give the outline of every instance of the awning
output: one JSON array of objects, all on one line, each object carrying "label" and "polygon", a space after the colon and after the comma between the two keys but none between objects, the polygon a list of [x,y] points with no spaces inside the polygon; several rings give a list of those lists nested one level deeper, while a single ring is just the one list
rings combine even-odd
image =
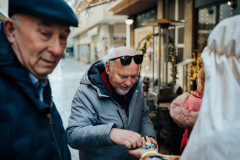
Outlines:
[{"label": "awning", "polygon": [[97,26],[87,32],[88,37],[89,36],[93,36],[98,34],[98,28],[100,27]]},{"label": "awning", "polygon": [[112,8],[111,11],[113,11],[113,14],[116,15],[134,15],[139,13],[143,11],[151,8],[158,5],[158,0],[122,0],[122,1]]}]

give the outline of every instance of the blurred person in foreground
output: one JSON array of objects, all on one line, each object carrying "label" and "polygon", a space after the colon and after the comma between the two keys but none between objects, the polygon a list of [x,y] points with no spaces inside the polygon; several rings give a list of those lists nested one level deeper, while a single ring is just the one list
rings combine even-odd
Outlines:
[{"label": "blurred person in foreground", "polygon": [[137,159],[127,153],[130,148],[136,148],[142,146],[142,137],[149,136],[150,142],[157,145],[155,133],[152,123],[148,115],[148,108],[145,100],[141,81],[138,77],[139,71],[139,66],[142,62],[143,56],[138,54],[134,49],[127,47],[119,47],[110,50],[104,59],[93,63],[81,80],[80,85],[73,100],[72,107],[72,112],[70,116],[67,131],[68,142],[71,147],[79,150],[80,159],[97,160],[124,160]]},{"label": "blurred person in foreground", "polygon": [[197,90],[190,94],[187,92],[185,92],[173,100],[170,106],[170,112],[171,116],[176,124],[185,129],[185,131],[182,138],[180,150],[182,153],[187,143],[191,133],[193,127],[196,121],[200,108],[201,105],[204,88],[205,76],[205,71],[203,66],[198,73],[197,84]]},{"label": "blurred person in foreground", "polygon": [[[181,160],[224,160],[229,159],[234,160],[238,160],[240,156],[240,135],[239,137],[240,129],[240,109],[239,105],[240,85],[240,28],[239,30],[240,22],[240,15],[239,15],[225,19],[218,24],[211,33],[208,39],[208,44],[203,51],[202,55],[205,71],[205,78],[203,98],[200,111],[188,142],[181,157]],[[145,158],[144,160],[160,160],[160,157],[156,151],[142,149],[140,150],[133,150],[129,152],[133,155],[139,157],[141,156]]]},{"label": "blurred person in foreground", "polygon": [[67,160],[71,159],[70,153],[67,144],[66,134],[62,122],[61,118],[51,97],[51,90],[47,75],[51,73],[58,63],[64,53],[69,33],[69,26],[77,26],[78,22],[76,17],[70,7],[62,0],[31,0],[29,1],[9,0],[9,17],[0,23],[0,115],[0,159],[11,159],[26,160],[30,159],[39,160],[57,160]]},{"label": "blurred person in foreground", "polygon": [[239,117],[240,109],[239,101],[240,89],[240,16],[239,15],[225,19],[218,24],[211,33],[208,39],[208,46],[204,49],[202,54],[205,70],[205,80],[204,91],[201,108],[198,117],[191,134],[190,138],[182,155],[182,159],[187,160],[191,159],[200,160],[224,160],[229,159],[234,160],[238,160],[240,156],[240,135],[239,137],[240,129],[240,115]]}]

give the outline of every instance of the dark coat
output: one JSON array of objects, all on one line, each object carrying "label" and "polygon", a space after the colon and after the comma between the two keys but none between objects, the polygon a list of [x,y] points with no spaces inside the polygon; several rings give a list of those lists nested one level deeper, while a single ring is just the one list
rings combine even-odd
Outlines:
[{"label": "dark coat", "polygon": [[3,160],[15,159],[22,160],[28,160],[32,159],[37,160],[57,160],[62,159],[64,160],[71,159],[69,150],[67,144],[66,137],[61,118],[54,104],[51,99],[51,91],[49,83],[44,89],[44,97],[49,100],[45,103],[40,101],[39,98],[37,89],[33,84],[29,76],[29,71],[24,68],[18,61],[11,47],[6,38],[2,28],[2,24],[0,22],[0,159]]}]

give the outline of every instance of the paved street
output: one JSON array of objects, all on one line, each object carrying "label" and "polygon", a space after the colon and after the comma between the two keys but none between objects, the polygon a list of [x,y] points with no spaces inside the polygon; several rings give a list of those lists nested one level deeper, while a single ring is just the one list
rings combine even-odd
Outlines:
[{"label": "paved street", "polygon": [[[71,104],[76,91],[79,85],[80,80],[84,73],[87,69],[89,66],[89,64],[84,64],[72,58],[68,57],[65,58],[61,60],[56,68],[53,73],[49,75],[50,83],[52,87],[52,93],[54,101],[62,118],[64,126],[66,129],[68,123],[68,119],[71,111]],[[72,160],[77,160],[79,159],[77,150],[74,150],[70,148],[72,156]]]}]

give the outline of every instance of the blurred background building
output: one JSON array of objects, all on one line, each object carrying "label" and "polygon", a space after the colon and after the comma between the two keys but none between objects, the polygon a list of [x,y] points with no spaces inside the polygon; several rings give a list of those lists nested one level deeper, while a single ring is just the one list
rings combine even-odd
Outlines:
[{"label": "blurred background building", "polygon": [[[240,13],[240,0],[171,0],[68,0],[67,2],[72,6],[79,19],[79,27],[72,29],[71,37],[73,40],[72,44],[68,47],[67,52],[70,52],[76,59],[85,63],[91,63],[105,56],[109,48],[124,45],[133,47],[138,50],[141,54],[144,54],[144,61],[141,67],[141,77],[147,84],[146,90],[157,100],[172,100],[179,89],[186,91],[190,91],[196,89],[196,76],[199,69],[202,66],[201,53],[207,43],[207,39],[213,28],[222,20]],[[126,19],[132,19],[128,25]],[[162,99],[160,95],[168,98]]]},{"label": "blurred background building", "polygon": [[[65,55],[74,57],[77,60],[89,64],[105,56],[109,48],[124,45],[133,47],[139,51],[139,53],[144,54],[144,60],[141,69],[140,77],[144,80],[147,96],[152,95],[157,101],[161,101],[161,95],[168,97],[165,101],[172,100],[177,92],[184,91],[190,91],[196,89],[196,76],[199,69],[202,66],[201,53],[207,43],[207,39],[212,30],[218,23],[226,18],[236,15],[240,13],[240,0],[148,0],[65,0],[73,9],[79,20],[79,27],[75,28],[71,28],[71,32],[69,37]],[[8,1],[4,0],[0,0],[0,19],[3,20],[7,15],[7,6]]]},{"label": "blurred background building", "polygon": [[7,15],[8,11],[8,1],[4,0],[0,0],[0,21],[3,21],[4,19],[4,18],[8,17],[8,13]]}]

